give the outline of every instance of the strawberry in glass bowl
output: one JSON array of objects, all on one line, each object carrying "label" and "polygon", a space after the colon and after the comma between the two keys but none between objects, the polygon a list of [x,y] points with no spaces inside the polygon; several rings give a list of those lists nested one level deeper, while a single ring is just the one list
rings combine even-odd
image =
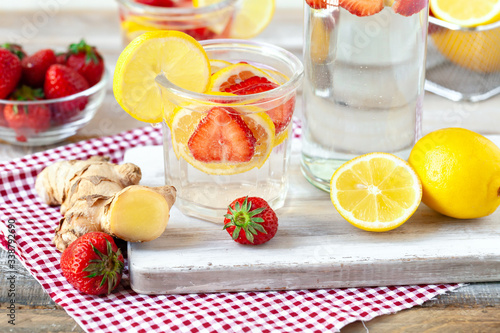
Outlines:
[{"label": "strawberry in glass bowl", "polygon": [[47,145],[59,142],[73,135],[93,118],[104,98],[109,74],[105,71],[104,60],[96,48],[88,45],[83,40],[78,43],[70,45],[65,52],[58,54],[52,49],[44,49],[28,54],[20,45],[6,44],[0,45],[0,76],[4,79],[0,85],[0,139],[16,145],[33,146]]}]

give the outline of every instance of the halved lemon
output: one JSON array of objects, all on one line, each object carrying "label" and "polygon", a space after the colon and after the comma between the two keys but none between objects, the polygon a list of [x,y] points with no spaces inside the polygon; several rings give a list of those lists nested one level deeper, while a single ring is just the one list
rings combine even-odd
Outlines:
[{"label": "halved lemon", "polygon": [[274,125],[269,116],[264,112],[252,107],[245,106],[245,107],[240,106],[237,108],[243,120],[250,129],[256,140],[255,153],[249,162],[231,163],[202,162],[195,159],[191,153],[188,146],[188,142],[200,122],[207,114],[209,108],[204,112],[199,109],[195,111],[187,108],[179,108],[174,111],[171,123],[171,135],[173,150],[178,159],[182,158],[191,165],[197,169],[205,173],[215,175],[231,175],[246,172],[254,168],[258,168],[262,167],[268,158],[274,145],[274,138],[275,134]]},{"label": "halved lemon", "polygon": [[277,83],[276,80],[267,73],[260,69],[256,67],[249,64],[243,63],[237,63],[225,67],[216,72],[211,76],[209,84],[207,90],[209,92],[220,92],[231,86],[239,83],[251,77],[255,76],[264,77],[273,83]]},{"label": "halved lemon", "polygon": [[[274,14],[275,8],[275,0],[242,0],[240,7],[236,9],[235,17],[233,19],[230,32],[230,37],[246,39],[254,37],[264,30],[270,22]],[[193,7],[199,7],[208,6],[223,0],[193,0]]]},{"label": "halved lemon", "polygon": [[422,196],[422,188],[420,180],[415,172],[407,162],[391,154],[385,153],[371,153],[354,158],[337,169],[331,178],[330,187],[330,194],[332,202],[340,215],[353,225],[363,230],[380,232],[395,229],[408,220],[420,204]]},{"label": "halved lemon", "polygon": [[456,24],[465,27],[472,27],[492,23],[500,20],[500,0],[430,0],[430,7],[434,15],[438,18],[447,22]]},{"label": "halved lemon", "polygon": [[156,76],[162,73],[173,83],[185,89],[195,92],[204,92],[207,88],[211,73],[209,60],[202,46],[192,37],[182,32],[161,30],[147,32],[134,39],[120,54],[114,73],[113,84],[113,91],[116,99],[123,109],[133,117],[141,121],[152,123],[160,122],[163,118],[163,112],[169,112],[173,111],[173,105],[166,105],[162,100],[160,90],[155,81]]}]

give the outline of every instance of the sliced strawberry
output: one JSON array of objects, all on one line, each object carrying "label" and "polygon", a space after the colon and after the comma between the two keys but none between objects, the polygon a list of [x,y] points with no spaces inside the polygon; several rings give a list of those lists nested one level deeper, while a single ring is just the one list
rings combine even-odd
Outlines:
[{"label": "sliced strawberry", "polygon": [[275,126],[275,132],[278,134],[285,130],[291,121],[292,119],[295,106],[295,95],[287,101],[279,106],[268,111],[267,112],[273,122]]},{"label": "sliced strawberry", "polygon": [[325,9],[329,6],[333,6],[336,5],[334,0],[306,0],[306,2],[311,8],[316,9]]},{"label": "sliced strawberry", "polygon": [[211,30],[207,27],[199,27],[201,28],[187,29],[182,31],[194,38],[194,39],[199,40],[213,39],[216,35],[216,33]]},{"label": "sliced strawberry", "polygon": [[[246,95],[264,92],[278,87],[279,85],[270,81],[266,77],[253,76],[237,84],[235,84],[225,89],[224,92],[232,93],[238,95]],[[276,133],[282,132],[288,125],[292,119],[295,103],[295,99],[293,98],[286,102],[266,112],[271,118],[275,126]]]},{"label": "sliced strawberry", "polygon": [[231,93],[238,95],[243,95],[254,94],[264,92],[275,88],[279,86],[279,85],[270,81],[266,77],[253,76],[246,79],[239,83],[230,86],[224,89],[224,92]]},{"label": "sliced strawberry", "polygon": [[51,65],[56,63],[56,57],[54,51],[50,49],[44,49],[38,51],[32,55],[27,57],[24,57],[21,62],[22,68],[22,81],[29,86],[37,88],[43,86],[46,72]]},{"label": "sliced strawberry", "polygon": [[419,12],[426,7],[428,0],[396,0],[392,8],[393,8],[394,12],[404,16],[411,16]]},{"label": "sliced strawberry", "polygon": [[146,5],[160,7],[175,7],[174,1],[170,0],[134,0],[138,3],[140,3]]},{"label": "sliced strawberry", "polygon": [[352,14],[358,16],[368,16],[373,15],[380,12],[384,7],[384,0],[339,0],[339,5],[348,11]]},{"label": "sliced strawberry", "polygon": [[233,163],[247,162],[251,160],[255,152],[256,140],[251,130],[235,110],[228,108],[214,107],[208,113],[200,122],[190,138],[188,142],[188,147],[195,159],[204,162],[235,162]]},{"label": "sliced strawberry", "polygon": [[135,0],[135,2],[140,3],[146,5],[158,7],[191,7],[192,5],[192,0]]}]

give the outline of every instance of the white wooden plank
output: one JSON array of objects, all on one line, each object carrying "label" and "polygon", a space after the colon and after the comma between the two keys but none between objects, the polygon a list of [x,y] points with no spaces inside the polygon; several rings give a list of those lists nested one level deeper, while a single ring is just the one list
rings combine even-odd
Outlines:
[{"label": "white wooden plank", "polygon": [[[339,215],[331,203],[328,194],[314,188],[301,175],[298,164],[298,154],[293,155],[290,177],[290,191],[284,208],[278,210],[280,227],[274,239],[260,246],[246,246],[234,243],[220,225],[185,216],[174,207],[169,224],[164,234],[158,240],[141,244],[129,244],[129,268],[132,288],[139,293],[158,294],[320,288],[462,282],[500,281],[500,211],[486,218],[471,220],[455,220],[441,215],[422,205],[410,220],[398,229],[384,233],[365,232],[352,226]],[[144,161],[128,158],[130,162],[144,163]],[[159,156],[161,160],[161,148],[157,148]]]}]

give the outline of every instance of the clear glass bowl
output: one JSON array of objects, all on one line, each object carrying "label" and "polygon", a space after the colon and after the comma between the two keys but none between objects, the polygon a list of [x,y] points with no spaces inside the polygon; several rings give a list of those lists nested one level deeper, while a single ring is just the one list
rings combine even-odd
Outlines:
[{"label": "clear glass bowl", "polygon": [[208,6],[196,8],[190,7],[176,7],[172,8],[158,7],[151,6],[138,3],[132,0],[118,0],[120,20],[124,46],[132,40],[144,32],[158,30],[175,30],[184,32],[189,35],[198,40],[229,37],[229,31],[234,12],[235,13],[237,0],[224,0]]},{"label": "clear glass bowl", "polygon": [[[76,134],[77,130],[85,126],[94,116],[104,99],[109,78],[109,74],[106,69],[100,82],[82,92],[62,98],[34,101],[24,101],[0,100],[0,139],[16,145],[27,146],[38,146],[54,144]],[[29,112],[39,106],[50,109],[50,122],[44,126],[40,122],[32,124],[29,123],[24,126],[14,129],[10,127],[5,118],[4,111],[6,107],[15,107],[18,112]]]},{"label": "clear glass bowl", "polygon": [[429,27],[426,72],[426,90],[454,101],[467,101],[474,102],[487,99],[500,93],[500,22],[472,28],[466,28],[440,20],[434,17],[429,17]]},{"label": "clear glass bowl", "polygon": [[[248,195],[262,197],[275,209],[283,207],[288,187],[288,170],[291,146],[292,128],[292,118],[297,90],[303,76],[303,66],[299,59],[286,50],[270,44],[240,40],[222,40],[201,41],[209,58],[227,61],[231,63],[246,62],[265,70],[280,86],[261,93],[235,96],[196,93],[185,90],[173,84],[161,73],[157,78],[164,104],[169,107],[164,109],[164,147],[166,183],[175,186],[177,190],[176,206],[185,214],[222,224],[228,206],[234,199]],[[252,133],[245,135],[255,141],[254,152],[240,160],[226,158],[225,148],[233,149],[234,136],[205,138],[203,130],[201,137],[194,137],[202,123],[208,119],[216,134],[225,133],[225,126],[233,126],[237,120]],[[220,155],[211,153],[221,151]],[[202,157],[196,156],[201,151]],[[196,146],[191,145],[196,141]]]}]

